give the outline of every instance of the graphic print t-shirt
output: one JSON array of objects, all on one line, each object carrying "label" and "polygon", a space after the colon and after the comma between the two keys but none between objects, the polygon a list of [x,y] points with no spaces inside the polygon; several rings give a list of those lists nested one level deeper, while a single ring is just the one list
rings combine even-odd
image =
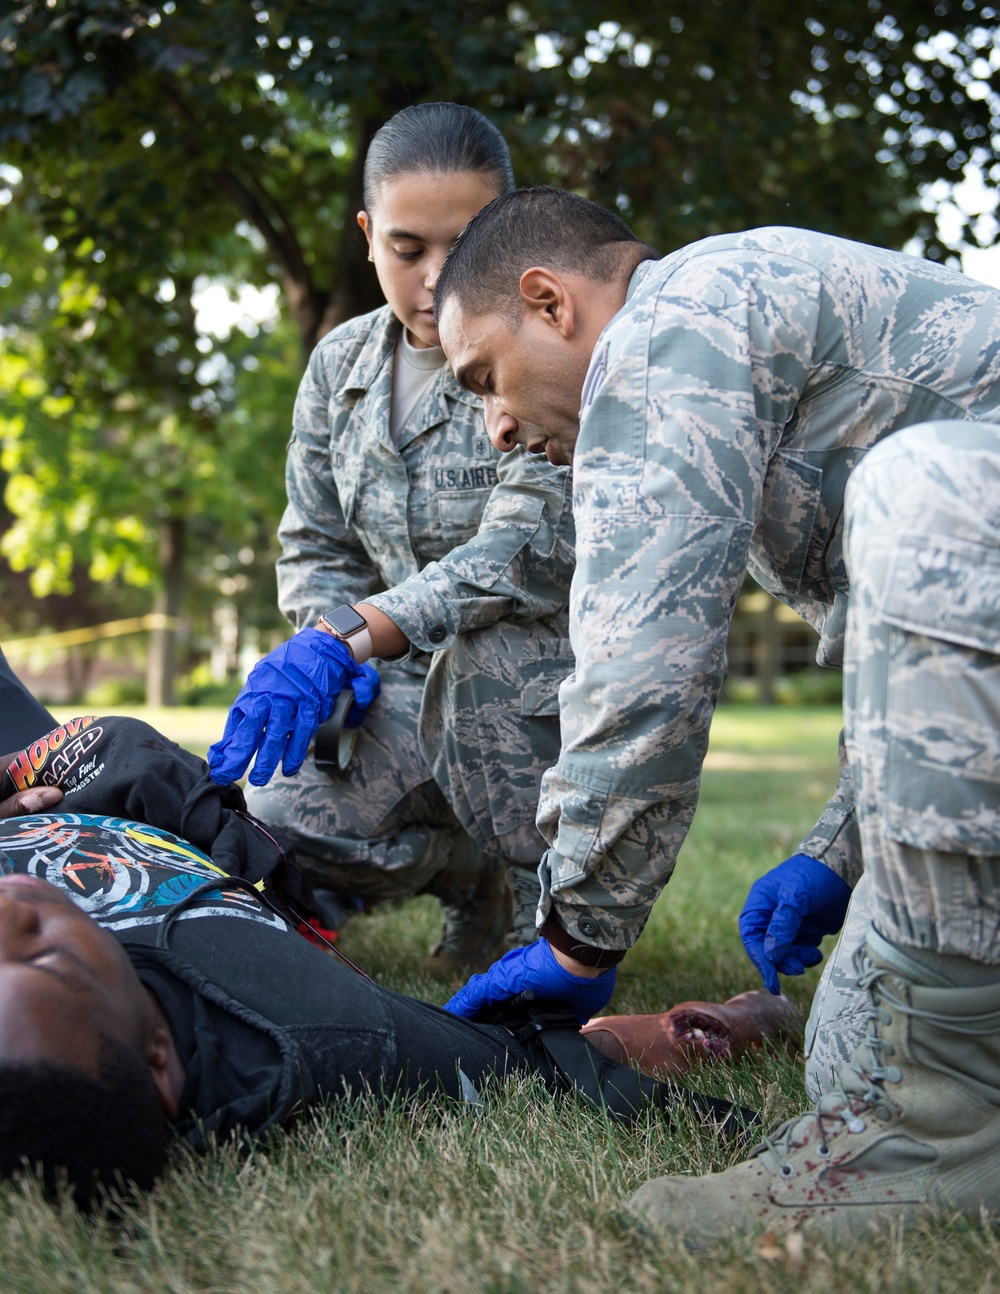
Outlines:
[{"label": "graphic print t-shirt", "polygon": [[[166,910],[207,881],[227,878],[207,855],[168,831],[120,818],[81,814],[36,814],[0,821],[0,874],[25,873],[49,882],[69,896],[76,905],[118,936],[141,927],[157,927]],[[239,917],[284,930],[287,924],[244,889],[223,884],[197,899],[177,915],[180,921],[217,916]]]}]

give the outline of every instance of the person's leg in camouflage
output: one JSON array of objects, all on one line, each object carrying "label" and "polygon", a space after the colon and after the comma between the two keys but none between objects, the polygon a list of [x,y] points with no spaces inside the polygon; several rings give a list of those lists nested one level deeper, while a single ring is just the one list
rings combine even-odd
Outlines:
[{"label": "person's leg in camouflage", "polygon": [[782,1126],[744,1165],[704,1178],[670,1177],[647,1182],[629,1204],[635,1223],[651,1233],[703,1244],[752,1228],[814,1227],[833,1233],[862,1233],[877,1224],[908,1221],[940,1207],[977,1215],[1000,1206],[1000,629],[1000,427],[945,421],[901,431],[871,452],[849,482],[844,541],[852,578],[845,680],[845,719],[874,922],[859,955],[859,981],[868,1001],[866,1037],[814,1111]]},{"label": "person's leg in camouflage", "polygon": [[464,828],[486,854],[497,857],[507,872],[513,903],[513,932],[507,943],[515,947],[535,940],[535,915],[539,898],[537,867],[546,845],[535,824],[541,778],[559,756],[558,686],[573,668],[566,613],[556,617],[522,624],[507,620],[460,637],[449,650],[435,655],[428,678],[420,724],[421,750],[444,795]]},{"label": "person's leg in camouflage", "polygon": [[317,766],[312,754],[292,779],[276,775],[265,788],[248,788],[248,806],[255,815],[279,828],[291,839],[311,884],[318,890],[373,903],[431,893],[441,900],[461,964],[472,968],[489,963],[502,947],[506,893],[504,872],[472,842],[451,811],[422,756],[417,734],[425,677],[390,665],[381,667],[382,693],[364,718],[348,768],[339,774]]},{"label": "person's leg in camouflage", "polygon": [[805,1086],[809,1099],[818,1100],[835,1084],[839,1070],[850,1061],[866,1030],[868,1005],[867,995],[859,988],[855,957],[865,940],[871,916],[868,878],[863,875],[854,890],[846,918],[836,946],[828,958],[814,996],[805,1031]]}]

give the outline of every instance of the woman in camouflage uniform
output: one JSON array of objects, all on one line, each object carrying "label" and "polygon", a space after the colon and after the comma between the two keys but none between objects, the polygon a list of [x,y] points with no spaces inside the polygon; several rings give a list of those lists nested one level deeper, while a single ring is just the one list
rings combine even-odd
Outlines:
[{"label": "woman in camouflage uniform", "polygon": [[425,104],[402,110],[376,134],[365,162],[364,210],[358,215],[388,306],[335,328],[316,346],[299,390],[287,463],[288,505],[279,530],[282,552],[277,569],[280,607],[298,631],[341,603],[361,608],[380,662],[382,692],[361,726],[351,763],[339,776],[309,756],[298,773],[249,792],[250,808],[291,836],[314,886],[371,900],[435,893],[445,908],[445,930],[428,963],[443,970],[491,960],[501,945],[513,884],[519,942],[533,939],[537,860],[544,846],[534,824],[541,775],[559,754],[557,684],[573,669],[565,613],[574,552],[569,472],[525,453],[500,456],[487,439],[480,400],[457,386],[439,346],[431,299],[440,266],[461,229],[484,204],[513,186],[509,154],[501,134],[477,111],[453,104]]}]

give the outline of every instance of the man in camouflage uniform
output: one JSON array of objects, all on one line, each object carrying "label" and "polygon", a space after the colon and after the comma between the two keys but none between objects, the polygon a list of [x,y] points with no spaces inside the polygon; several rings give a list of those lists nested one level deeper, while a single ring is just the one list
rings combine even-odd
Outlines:
[{"label": "man in camouflage uniform", "polygon": [[[483,396],[493,443],[545,451],[552,462],[573,460],[577,561],[569,609],[577,672],[560,690],[563,753],[544,781],[538,823],[551,845],[542,862],[543,936],[564,974],[582,979],[626,955],[670,873],[694,812],[711,715],[724,677],[726,632],[745,569],[817,627],[822,663],[845,666],[846,765],[839,789],[802,851],[851,884],[865,867],[874,917],[859,955],[859,981],[867,996],[867,1034],[816,1111],[783,1127],[749,1162],[718,1176],[653,1180],[631,1202],[640,1226],[709,1240],[750,1225],[815,1224],[842,1232],[944,1203],[971,1211],[1000,1204],[1000,406],[1000,293],[925,261],[804,231],[779,228],[708,239],[658,261],[614,217],[573,196],[540,189],[499,198],[468,227],[440,277],[436,299],[442,343],[461,382]],[[540,953],[525,949],[522,975],[509,958],[468,984],[449,1005],[464,1015],[525,988],[548,993]],[[802,927],[810,916],[810,895],[802,894]]]},{"label": "man in camouflage uniform", "polygon": [[[381,696],[360,726],[350,764],[340,775],[308,758],[296,774],[247,789],[250,810],[288,833],[314,886],[373,901],[432,892],[446,908],[445,934],[427,968],[449,970],[495,953],[494,926],[510,905],[495,898],[507,871],[516,890],[530,891],[527,938],[537,896],[536,861],[541,843],[534,821],[541,775],[559,754],[557,685],[572,668],[566,609],[573,557],[570,473],[520,453],[501,457],[486,437],[480,400],[459,388],[444,362],[395,443],[389,434],[394,352],[402,328],[387,307],[337,328],[315,347],[298,393],[286,468],[288,504],[278,533],[282,548],[277,569],[280,608],[298,631],[338,604],[363,604],[370,621],[375,656],[396,657],[380,664]],[[389,637],[378,637],[377,612],[387,615]]]}]

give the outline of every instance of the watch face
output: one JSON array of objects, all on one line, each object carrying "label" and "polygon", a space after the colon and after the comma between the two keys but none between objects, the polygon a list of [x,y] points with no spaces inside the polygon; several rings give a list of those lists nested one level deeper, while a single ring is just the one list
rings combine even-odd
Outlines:
[{"label": "watch face", "polygon": [[367,627],[367,621],[350,605],[344,604],[323,614],[322,619],[341,636],[346,637]]}]

